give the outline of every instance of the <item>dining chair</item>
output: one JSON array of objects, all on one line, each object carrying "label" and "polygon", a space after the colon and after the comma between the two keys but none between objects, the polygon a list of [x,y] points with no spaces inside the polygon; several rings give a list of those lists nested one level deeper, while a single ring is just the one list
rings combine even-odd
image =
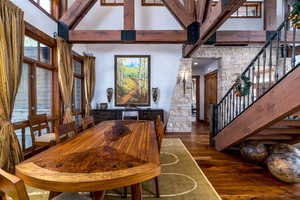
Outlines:
[{"label": "dining chair", "polygon": [[[0,169],[0,199],[3,200],[7,200],[11,199],[16,200],[30,200],[29,196],[26,189],[24,182],[19,178],[11,174],[4,171],[4,170]],[[53,200],[92,200],[88,197],[80,195],[77,193],[62,193],[52,199]]]},{"label": "dining chair", "polygon": [[[32,145],[33,147],[40,146],[46,146],[50,145],[55,144],[56,138],[56,137],[55,133],[50,132],[50,128],[48,123],[48,119],[46,114],[43,114],[32,117],[29,117],[30,130],[32,141]],[[47,131],[45,132],[47,133],[43,133],[43,130]]]},{"label": "dining chair", "polygon": [[95,126],[95,124],[93,116],[88,116],[84,118],[83,117],[81,124],[82,122],[82,126],[83,130],[88,129],[86,128],[90,128],[94,126]]},{"label": "dining chair", "polygon": [[139,112],[137,111],[122,111],[122,120],[139,120]]},{"label": "dining chair", "polygon": [[62,141],[67,139],[75,135],[77,135],[77,129],[75,121],[65,124],[59,125],[58,130],[58,134],[57,141],[55,142],[60,143]]}]

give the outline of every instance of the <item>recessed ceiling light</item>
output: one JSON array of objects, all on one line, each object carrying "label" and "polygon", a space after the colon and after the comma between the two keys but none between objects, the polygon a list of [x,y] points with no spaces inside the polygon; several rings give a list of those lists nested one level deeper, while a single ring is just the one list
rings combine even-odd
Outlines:
[{"label": "recessed ceiling light", "polygon": [[197,61],[196,63],[195,61],[194,65],[198,65]]}]

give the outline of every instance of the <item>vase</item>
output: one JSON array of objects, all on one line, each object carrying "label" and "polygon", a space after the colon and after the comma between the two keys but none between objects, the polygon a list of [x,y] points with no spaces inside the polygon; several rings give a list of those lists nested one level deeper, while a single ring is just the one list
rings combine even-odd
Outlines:
[{"label": "vase", "polygon": [[159,88],[152,88],[152,96],[153,102],[157,105],[158,104],[159,96]]},{"label": "vase", "polygon": [[106,94],[107,96],[107,100],[110,108],[111,108],[111,104],[113,93],[113,88],[107,88]]}]

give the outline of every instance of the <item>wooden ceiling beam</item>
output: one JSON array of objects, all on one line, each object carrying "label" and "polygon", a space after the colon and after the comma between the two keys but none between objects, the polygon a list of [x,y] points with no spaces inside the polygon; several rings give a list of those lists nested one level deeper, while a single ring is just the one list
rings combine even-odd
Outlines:
[{"label": "wooden ceiling beam", "polygon": [[227,0],[225,1],[219,1],[216,6],[212,7],[212,9],[208,14],[200,29],[200,37],[198,41],[193,45],[185,45],[183,48],[183,56],[185,57],[189,57],[198,47],[206,42],[216,31],[231,15],[233,13],[247,0]]},{"label": "wooden ceiling beam", "polygon": [[187,10],[185,6],[179,1],[181,0],[162,0],[167,8],[172,14],[183,28],[185,29],[191,24],[195,21],[194,13],[190,14],[192,13],[187,12]]},{"label": "wooden ceiling beam", "polygon": [[69,32],[69,42],[72,43],[185,43],[187,39],[187,32],[184,30],[136,30],[135,33],[136,40],[130,40],[130,41],[122,39],[122,30],[73,30]]},{"label": "wooden ceiling beam", "polygon": [[277,11],[276,13],[277,7],[277,2],[273,0],[264,0],[264,30],[276,30],[277,28]]},{"label": "wooden ceiling beam", "polygon": [[97,1],[98,0],[76,0],[71,6],[63,15],[60,19],[60,21],[67,25],[70,29],[74,29],[79,23],[82,19],[87,13],[94,5]]},{"label": "wooden ceiling beam", "polygon": [[205,13],[207,10],[207,8],[209,4],[209,0],[198,0],[197,5],[197,20],[201,25],[203,22]]},{"label": "wooden ceiling beam", "polygon": [[265,43],[266,39],[266,31],[217,31],[216,34],[215,43],[218,44],[239,44],[258,43]]},{"label": "wooden ceiling beam", "polygon": [[135,7],[134,3],[135,4],[134,0],[124,0],[124,29],[127,30],[134,30],[135,28]]}]

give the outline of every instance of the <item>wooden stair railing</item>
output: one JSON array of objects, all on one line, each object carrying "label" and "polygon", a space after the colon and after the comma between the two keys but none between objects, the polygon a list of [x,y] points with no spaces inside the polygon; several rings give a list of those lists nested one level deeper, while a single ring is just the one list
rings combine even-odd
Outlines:
[{"label": "wooden stair railing", "polygon": [[289,21],[287,18],[273,34],[249,65],[241,75],[245,76],[253,83],[248,94],[241,97],[236,95],[234,84],[217,105],[213,105],[212,118],[211,137],[217,150],[221,151],[241,142],[247,140],[257,140],[269,143],[281,141],[289,141],[300,135],[300,121],[294,120],[290,120],[290,115],[299,116],[300,104],[300,92],[298,92],[300,85],[300,63],[296,63],[296,35],[297,29],[293,29],[292,43],[287,41],[288,33]]}]

